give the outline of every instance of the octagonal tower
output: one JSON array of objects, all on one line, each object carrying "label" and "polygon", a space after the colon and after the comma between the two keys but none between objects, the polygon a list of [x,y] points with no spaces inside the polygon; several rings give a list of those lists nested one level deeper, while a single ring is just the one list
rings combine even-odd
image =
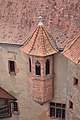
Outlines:
[{"label": "octagonal tower", "polygon": [[32,97],[35,101],[41,104],[42,104],[52,99],[53,95],[53,89],[54,87],[53,82],[54,84],[53,80],[54,74],[53,75],[54,59],[54,53],[55,55],[58,51],[56,43],[54,40],[47,31],[44,27],[42,23],[43,22],[39,22],[39,23],[36,29],[33,33],[32,35],[23,46],[21,49],[24,53],[25,52],[29,57],[29,81],[28,79],[29,83],[29,86],[30,90],[29,88]]}]

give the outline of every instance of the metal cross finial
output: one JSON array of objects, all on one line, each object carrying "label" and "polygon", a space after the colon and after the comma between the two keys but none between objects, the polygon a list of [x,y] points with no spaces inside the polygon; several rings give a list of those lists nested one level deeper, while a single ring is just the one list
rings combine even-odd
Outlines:
[{"label": "metal cross finial", "polygon": [[41,26],[43,25],[42,18],[42,16],[40,16],[38,17],[39,21],[38,25]]}]

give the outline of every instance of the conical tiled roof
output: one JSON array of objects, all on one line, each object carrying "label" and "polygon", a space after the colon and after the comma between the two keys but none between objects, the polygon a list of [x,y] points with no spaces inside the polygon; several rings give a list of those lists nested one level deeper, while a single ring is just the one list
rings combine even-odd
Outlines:
[{"label": "conical tiled roof", "polygon": [[55,41],[44,28],[43,25],[39,25],[41,26],[38,26],[32,35],[23,46],[21,49],[23,51],[27,54],[31,55],[40,56],[45,56],[57,53],[58,51],[57,46]]},{"label": "conical tiled roof", "polygon": [[75,63],[78,64],[76,63],[80,63],[80,35],[78,35],[74,40],[68,43],[64,50],[63,55],[67,57]]}]

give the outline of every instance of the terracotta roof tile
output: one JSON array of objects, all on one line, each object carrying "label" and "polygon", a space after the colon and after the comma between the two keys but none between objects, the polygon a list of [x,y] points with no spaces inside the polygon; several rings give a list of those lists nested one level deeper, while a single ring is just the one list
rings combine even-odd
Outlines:
[{"label": "terracotta roof tile", "polygon": [[[56,43],[49,34],[44,28],[43,26],[38,26],[35,31],[29,39],[23,46],[21,49],[23,51],[27,54],[31,55],[40,56],[45,56],[57,53],[58,52]],[[55,43],[55,47],[54,45]]]},{"label": "terracotta roof tile", "polygon": [[80,59],[80,35],[78,36],[72,41],[68,43],[64,50],[63,55],[64,55],[74,62],[74,63],[78,64],[76,63],[79,63]]},{"label": "terracotta roof tile", "polygon": [[33,31],[38,22],[38,17],[40,14],[43,18],[43,22],[50,34],[54,36],[58,46],[60,47],[64,47],[70,39],[73,39],[76,34],[80,29],[80,4],[79,0],[69,0],[71,1],[65,0],[11,0],[0,0],[0,43],[17,44],[18,44],[22,45],[30,35],[33,28]]}]

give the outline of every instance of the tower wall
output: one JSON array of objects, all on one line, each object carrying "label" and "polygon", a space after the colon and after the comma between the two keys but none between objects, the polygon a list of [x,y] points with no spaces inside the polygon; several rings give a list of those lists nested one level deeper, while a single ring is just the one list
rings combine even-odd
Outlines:
[{"label": "tower wall", "polygon": [[[32,98],[36,101],[40,103],[41,104],[52,99],[53,95],[53,64],[54,60],[53,59],[53,54],[52,56],[42,57],[31,56],[30,59],[31,57],[32,67],[32,71],[29,75],[29,86]],[[41,68],[41,75],[36,75],[35,70],[35,64],[37,60],[40,62]],[[50,62],[50,73],[46,75],[46,65],[45,65],[47,60],[51,61]]]}]

